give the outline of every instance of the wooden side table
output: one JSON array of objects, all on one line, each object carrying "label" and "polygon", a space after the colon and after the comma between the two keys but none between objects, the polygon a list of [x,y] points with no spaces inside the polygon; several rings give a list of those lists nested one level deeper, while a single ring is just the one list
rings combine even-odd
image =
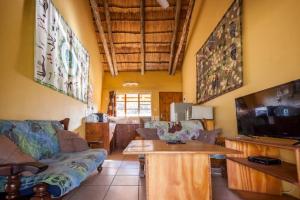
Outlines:
[{"label": "wooden side table", "polygon": [[103,141],[87,141],[89,147],[92,148],[94,147],[92,146],[97,146],[97,147],[102,145],[103,143]]}]

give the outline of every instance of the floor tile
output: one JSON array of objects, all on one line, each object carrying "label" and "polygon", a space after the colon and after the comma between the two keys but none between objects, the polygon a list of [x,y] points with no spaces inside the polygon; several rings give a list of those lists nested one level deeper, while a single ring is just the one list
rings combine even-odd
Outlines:
[{"label": "floor tile", "polygon": [[120,166],[122,162],[123,161],[117,160],[105,160],[102,166],[104,168],[105,167],[116,168],[120,167]]},{"label": "floor tile", "polygon": [[136,169],[140,167],[140,165],[138,161],[123,161],[121,164],[120,168],[121,168]]},{"label": "floor tile", "polygon": [[114,176],[102,175],[94,175],[96,176],[92,176],[87,179],[83,184],[85,186],[109,186],[112,182],[114,178]]},{"label": "floor tile", "polygon": [[139,183],[139,177],[137,176],[115,176],[114,181],[113,179],[112,185],[116,185],[114,186],[119,185],[119,186],[123,185],[125,186],[128,185],[133,185],[137,186]]},{"label": "floor tile", "polygon": [[101,172],[100,175],[116,175],[117,171],[118,171],[118,168],[112,168],[104,167]]},{"label": "floor tile", "polygon": [[123,160],[129,160],[138,161],[138,155],[125,155]]},{"label": "floor tile", "polygon": [[108,155],[107,159],[112,160],[123,160],[125,156],[125,155],[122,154],[122,152],[112,152],[112,153]]},{"label": "floor tile", "polygon": [[106,196],[104,200],[138,200],[138,186],[111,186],[108,191]]},{"label": "floor tile", "polygon": [[83,186],[68,200],[81,200],[85,199],[90,200],[103,200],[109,188],[109,186]]},{"label": "floor tile", "polygon": [[120,175],[129,175],[138,176],[139,174],[139,168],[131,169],[123,168],[119,168],[119,170],[117,172],[118,177]]},{"label": "floor tile", "polygon": [[70,200],[71,198],[81,187],[77,187],[79,188],[76,188],[71,191],[66,195],[63,197],[63,200]]}]

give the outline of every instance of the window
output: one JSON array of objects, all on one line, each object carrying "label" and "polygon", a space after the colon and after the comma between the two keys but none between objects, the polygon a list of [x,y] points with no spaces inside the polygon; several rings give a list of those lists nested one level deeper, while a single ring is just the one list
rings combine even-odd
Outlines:
[{"label": "window", "polygon": [[142,94],[136,93],[127,93],[125,94],[117,94],[116,97],[116,115],[119,116],[151,116],[151,94],[147,93],[140,93]]}]

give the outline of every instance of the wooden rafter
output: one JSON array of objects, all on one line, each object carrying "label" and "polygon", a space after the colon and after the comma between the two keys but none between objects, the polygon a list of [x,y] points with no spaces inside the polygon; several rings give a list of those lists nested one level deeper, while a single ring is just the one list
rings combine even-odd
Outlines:
[{"label": "wooden rafter", "polygon": [[172,70],[173,59],[174,57],[175,47],[177,35],[180,19],[181,4],[181,0],[177,0],[176,3],[176,7],[175,20],[175,24],[172,38],[170,52],[170,58],[169,65],[168,69],[169,73],[170,74]]},{"label": "wooden rafter", "polygon": [[140,22],[141,22],[140,26],[141,38],[141,73],[143,76],[145,69],[145,40],[144,42],[145,38],[145,18],[144,20],[145,16],[145,0],[140,0],[140,13],[141,17]]},{"label": "wooden rafter", "polygon": [[107,27],[108,35],[110,46],[111,54],[114,70],[115,75],[118,75],[118,71],[116,59],[115,50],[113,42],[112,32],[111,27],[111,23],[109,11],[109,8],[107,0],[103,0],[105,12],[106,21]]},{"label": "wooden rafter", "polygon": [[99,32],[103,46],[110,71],[113,77],[114,76],[116,75],[114,69],[114,67],[112,61],[111,54],[110,54],[105,35],[101,22],[100,13],[99,15],[98,8],[96,0],[90,0],[90,2],[92,9],[94,17],[96,21],[97,28]]},{"label": "wooden rafter", "polygon": [[182,33],[180,39],[180,40],[175,56],[171,72],[170,74],[174,75],[176,71],[177,66],[179,61],[180,54],[184,46],[184,43],[186,38],[188,34],[188,30],[189,24],[191,17],[194,5],[194,1],[196,0],[190,0],[189,3],[187,12],[184,23]]}]

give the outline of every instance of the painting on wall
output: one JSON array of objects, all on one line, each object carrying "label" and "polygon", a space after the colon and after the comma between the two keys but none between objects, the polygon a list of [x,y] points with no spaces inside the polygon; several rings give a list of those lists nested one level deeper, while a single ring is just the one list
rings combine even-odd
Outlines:
[{"label": "painting on wall", "polygon": [[199,50],[196,55],[197,87],[197,104],[203,103],[216,97],[243,86],[242,54],[242,36],[241,17],[242,0],[235,0],[204,44]]},{"label": "painting on wall", "polygon": [[89,68],[89,55],[87,51],[80,42],[58,11],[54,6],[51,0],[36,0],[35,32],[34,77],[35,81],[41,84],[72,97],[85,103],[87,103],[88,95]]}]

